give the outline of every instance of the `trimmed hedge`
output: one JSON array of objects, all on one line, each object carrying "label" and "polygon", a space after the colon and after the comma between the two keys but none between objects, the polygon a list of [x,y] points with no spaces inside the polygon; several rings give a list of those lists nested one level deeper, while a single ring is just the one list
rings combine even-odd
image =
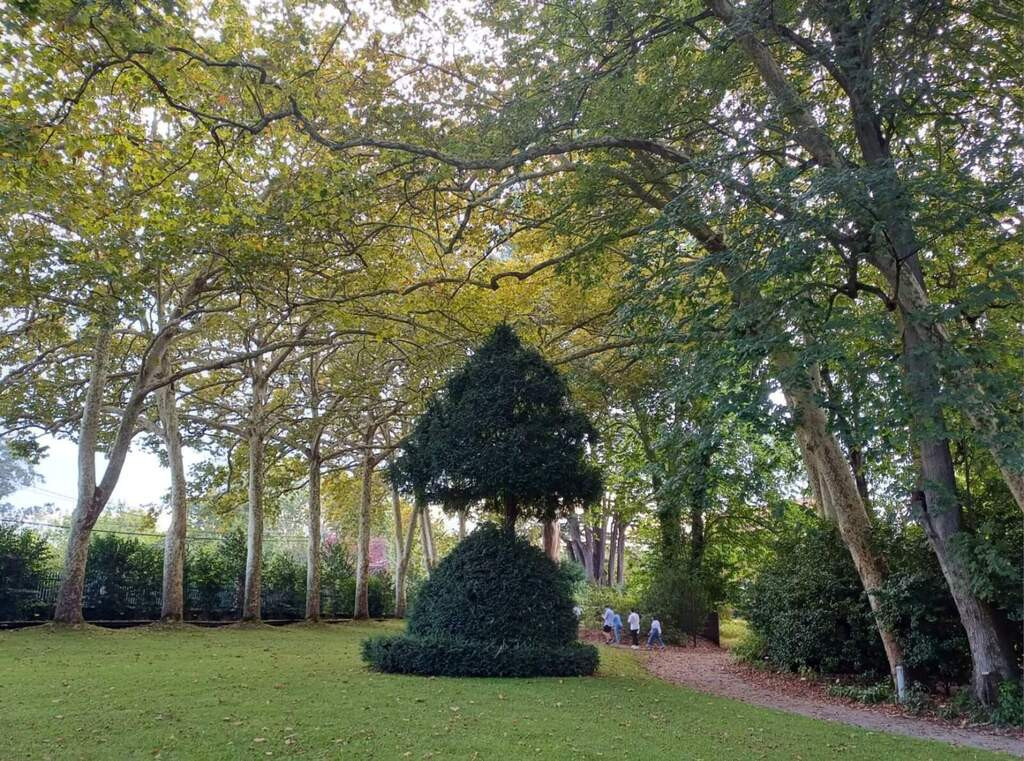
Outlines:
[{"label": "trimmed hedge", "polygon": [[572,580],[540,550],[525,540],[492,524],[483,524],[446,556],[423,585],[416,604],[410,612],[408,630],[410,635],[421,637],[443,636],[461,640],[540,643],[558,645],[576,641],[578,620],[573,612]]},{"label": "trimmed hedge", "polygon": [[375,670],[390,673],[460,677],[486,677],[585,676],[593,674],[599,663],[598,651],[592,646],[578,642],[562,645],[530,644],[508,644],[433,637],[427,638],[400,635],[369,638],[362,643],[362,656]]},{"label": "trimmed hedge", "polygon": [[573,611],[572,578],[535,547],[512,532],[485,523],[464,540],[440,563],[419,593],[410,614],[408,635],[371,639],[363,644],[363,658],[377,671],[396,673],[455,676],[565,676],[593,674],[599,660],[596,648],[577,642],[577,621]]}]

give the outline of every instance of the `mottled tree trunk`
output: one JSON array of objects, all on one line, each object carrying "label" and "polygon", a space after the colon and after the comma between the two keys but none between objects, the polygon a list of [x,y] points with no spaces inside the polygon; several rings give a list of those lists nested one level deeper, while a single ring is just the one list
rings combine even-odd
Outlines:
[{"label": "mottled tree trunk", "polygon": [[362,483],[358,524],[355,598],[353,618],[364,619],[369,617],[368,596],[368,588],[370,565],[372,486],[373,471],[375,464],[370,450],[374,429],[369,429],[364,438],[364,453],[362,469]]},{"label": "mottled tree trunk", "polygon": [[395,618],[405,618],[407,603],[407,577],[409,565],[411,559],[418,519],[422,510],[422,504],[416,499],[410,518],[396,573],[395,584]]},{"label": "mottled tree trunk", "polygon": [[262,555],[264,524],[264,496],[265,458],[264,419],[267,389],[265,382],[256,374],[253,384],[249,426],[248,502],[246,567],[242,605],[242,621],[252,622],[261,621],[262,567]]},{"label": "mottled tree trunk", "polygon": [[88,548],[92,529],[109,496],[98,490],[96,480],[96,452],[103,393],[107,380],[113,329],[109,323],[100,326],[94,345],[93,356],[80,425],[78,444],[78,482],[76,506],[71,519],[70,531],[61,581],[56,600],[54,622],[76,625],[83,622],[82,606]]},{"label": "mottled tree trunk", "polygon": [[308,621],[315,622],[321,619],[321,468],[322,464],[321,447],[321,438],[323,431],[320,421],[320,396],[318,380],[319,366],[319,358],[314,354],[309,361],[309,399],[311,436],[307,453],[308,478],[307,543],[307,560],[306,605],[305,616]]},{"label": "mottled tree trunk", "polygon": [[308,462],[309,471],[308,500],[308,530],[306,602],[306,619],[313,622],[321,620],[321,546],[322,542],[321,509],[321,459],[319,434],[315,434]]},{"label": "mottled tree trunk", "polygon": [[[886,279],[898,310],[903,331],[904,388],[911,409],[912,433],[917,442],[923,487],[916,512],[940,564],[967,633],[972,656],[974,694],[983,703],[994,702],[997,682],[1020,678],[1011,646],[988,605],[974,594],[963,559],[954,550],[961,531],[959,501],[943,413],[940,407],[938,359],[947,336],[934,318],[918,255],[920,246],[910,219],[910,204],[872,103],[873,63],[869,56],[856,56],[840,61],[854,86],[847,92],[855,136],[863,158],[872,171],[869,176],[876,206],[863,215],[863,197],[859,192],[847,203],[856,219],[866,258]],[[771,48],[758,37],[754,25],[739,17],[730,0],[707,0],[706,6],[729,26],[793,128],[795,138],[823,169],[842,172],[847,169],[827,134],[775,59]],[[1022,509],[1016,477],[1019,472],[1002,441],[982,392],[963,407],[975,428],[986,438],[995,459]],[[835,45],[860,45],[861,29],[848,15],[829,29]],[[956,380],[964,389],[976,388],[969,368]]]},{"label": "mottled tree trunk", "polygon": [[458,513],[458,539],[460,541],[466,538],[467,530],[467,515],[465,510],[460,510]]},{"label": "mottled tree trunk", "polygon": [[616,562],[616,585],[622,587],[625,582],[625,571],[624,556],[627,526],[625,523],[620,528],[616,550],[617,561]]},{"label": "mottled tree trunk", "polygon": [[[165,537],[162,588],[161,620],[168,622],[180,622],[184,616],[184,573],[186,549],[187,516],[186,481],[183,459],[182,444],[176,402],[176,396],[173,384],[169,384],[159,389],[157,398],[163,436],[169,464],[171,481],[170,506],[170,521]],[[169,372],[170,367],[165,364],[164,371]]]},{"label": "mottled tree trunk", "polygon": [[557,518],[542,521],[542,526],[543,546],[545,554],[554,562],[558,563],[560,554],[559,550],[560,536]]}]

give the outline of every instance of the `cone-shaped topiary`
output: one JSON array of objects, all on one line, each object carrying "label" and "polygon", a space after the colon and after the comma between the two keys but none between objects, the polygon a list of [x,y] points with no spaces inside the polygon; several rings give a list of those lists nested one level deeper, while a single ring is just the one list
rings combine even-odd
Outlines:
[{"label": "cone-shaped topiary", "polygon": [[544,553],[509,531],[485,523],[459,545],[441,562],[420,592],[410,616],[407,636],[373,638],[364,643],[363,657],[375,669],[388,672],[460,676],[559,676],[592,674],[599,662],[596,648],[576,641],[577,629],[569,579]]}]

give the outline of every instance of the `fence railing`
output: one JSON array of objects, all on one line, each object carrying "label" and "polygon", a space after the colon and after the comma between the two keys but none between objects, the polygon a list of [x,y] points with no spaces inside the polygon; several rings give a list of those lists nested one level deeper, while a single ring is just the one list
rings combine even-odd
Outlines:
[{"label": "fence railing", "polygon": [[[107,581],[101,582],[87,580],[83,597],[83,612],[86,620],[158,620],[160,615],[162,591],[158,585],[135,585]],[[13,621],[48,620],[52,617],[60,581],[60,573],[52,572],[39,575],[32,584],[18,588],[0,588],[0,620]],[[226,620],[240,618],[242,593],[237,585],[221,587],[187,585],[185,589],[185,618],[199,620]],[[263,618],[300,620],[305,614],[305,597],[299,594],[265,589],[260,597]],[[323,616],[343,618],[351,616],[354,602],[354,584],[343,584],[338,588],[325,587],[321,592],[321,608]],[[385,616],[389,602],[378,588],[371,587],[371,616]]]}]

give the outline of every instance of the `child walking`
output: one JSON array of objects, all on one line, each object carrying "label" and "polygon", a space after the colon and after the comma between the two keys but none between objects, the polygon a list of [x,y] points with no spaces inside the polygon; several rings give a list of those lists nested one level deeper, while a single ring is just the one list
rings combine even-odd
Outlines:
[{"label": "child walking", "polygon": [[662,632],[660,620],[656,618],[652,618],[649,635],[647,642],[647,649],[650,650],[653,644],[659,644],[662,650],[666,649],[665,645],[662,638]]},{"label": "child walking", "polygon": [[632,609],[628,617],[628,623],[632,642],[631,649],[638,649],[639,645],[640,621],[640,617],[635,609]]},{"label": "child walking", "polygon": [[622,619],[619,613],[615,611],[613,618],[614,643],[620,645],[622,629]]}]

